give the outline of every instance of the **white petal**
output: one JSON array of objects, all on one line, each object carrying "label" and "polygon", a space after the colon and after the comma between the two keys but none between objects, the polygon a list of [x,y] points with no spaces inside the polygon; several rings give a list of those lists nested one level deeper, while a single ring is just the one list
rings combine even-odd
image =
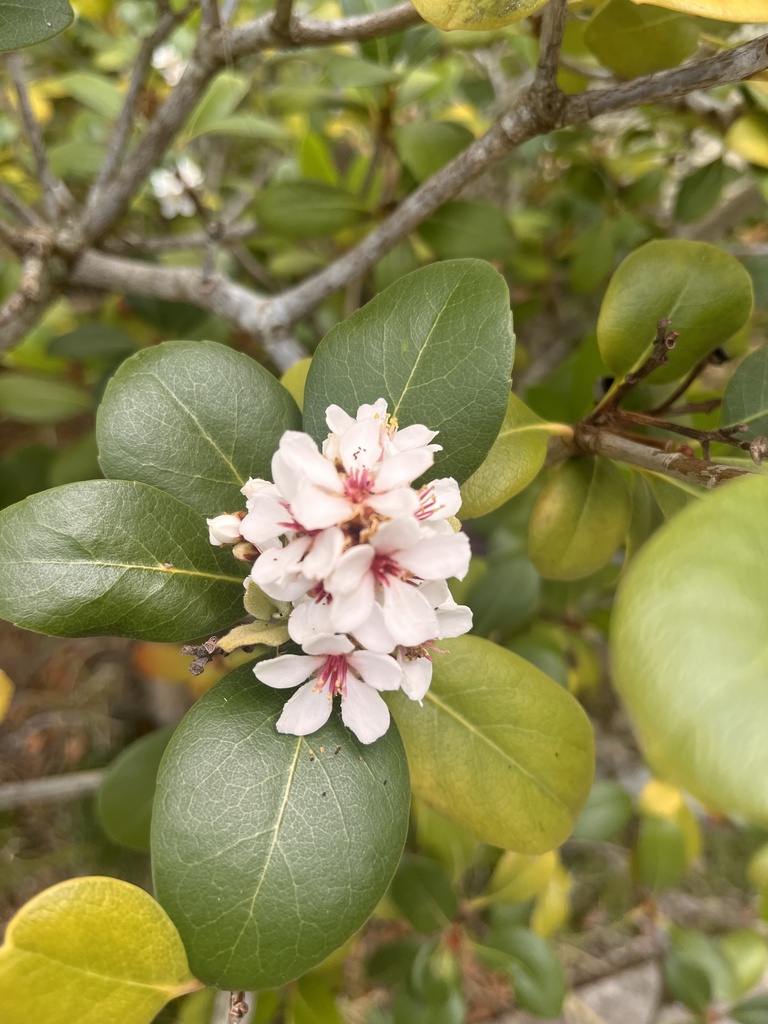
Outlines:
[{"label": "white petal", "polygon": [[387,654],[383,654],[360,650],[350,654],[348,661],[350,665],[366,684],[378,690],[396,690],[400,687],[402,679],[402,671],[396,659]]},{"label": "white petal", "polygon": [[334,631],[330,619],[330,606],[325,603],[319,603],[311,599],[305,599],[296,604],[289,616],[288,623],[288,629],[292,640],[302,646],[308,641],[322,635],[332,634]]},{"label": "white petal", "polygon": [[366,504],[377,512],[391,519],[414,517],[420,507],[419,494],[412,488],[408,486],[387,491],[381,494],[373,494],[367,499]]},{"label": "white petal", "polygon": [[427,470],[434,463],[434,457],[432,453],[423,449],[415,449],[389,457],[382,462],[376,476],[374,490],[378,493],[408,484]]},{"label": "white petal", "polygon": [[386,627],[384,614],[382,606],[375,602],[367,619],[353,630],[354,637],[361,646],[370,651],[387,654],[394,650],[396,644]]},{"label": "white petal", "polygon": [[374,548],[367,544],[361,544],[350,548],[341,555],[326,582],[326,589],[333,594],[350,592],[360,586],[370,567],[375,553]]},{"label": "white petal", "polygon": [[269,481],[258,478],[249,478],[241,489],[241,493],[246,497],[247,501],[249,501],[258,495],[266,495],[277,498],[279,500],[281,496],[276,486]]},{"label": "white petal", "polygon": [[314,733],[326,722],[330,715],[332,707],[332,700],[325,691],[315,691],[311,682],[301,687],[286,703],[282,713],[276,724],[277,731],[284,734],[304,736]]},{"label": "white petal", "polygon": [[468,536],[462,533],[443,534],[431,532],[424,535],[418,544],[398,554],[398,562],[417,576],[424,580],[452,577],[462,579],[468,570],[471,554]]},{"label": "white petal", "polygon": [[354,511],[352,505],[344,495],[333,493],[324,488],[320,488],[308,480],[303,480],[296,489],[291,504],[291,508],[297,521],[307,530],[318,530],[325,529],[348,520]]},{"label": "white petal", "polygon": [[241,519],[235,515],[223,514],[206,520],[209,530],[209,542],[215,546],[221,546],[235,544],[241,540]]},{"label": "white petal", "polygon": [[342,530],[337,527],[333,527],[324,530],[315,536],[311,548],[302,561],[302,573],[309,578],[316,580],[322,580],[331,573],[343,551],[345,540]]},{"label": "white petal", "polygon": [[356,422],[354,418],[337,405],[333,404],[326,409],[326,422],[329,430],[336,434],[341,434]]},{"label": "white petal", "polygon": [[248,501],[249,510],[242,522],[241,531],[243,537],[259,547],[286,533],[290,527],[285,525],[291,521],[291,513],[287,511],[283,502],[270,495],[258,494]]},{"label": "white petal", "polygon": [[432,608],[436,609],[442,606],[446,602],[453,601],[447,582],[443,579],[425,581],[419,588],[422,595],[429,601]]},{"label": "white petal", "polygon": [[473,617],[471,609],[466,606],[461,606],[452,601],[437,608],[436,613],[438,621],[438,628],[437,638],[447,638],[459,636],[470,631],[473,623]]},{"label": "white petal", "polygon": [[436,615],[429,603],[420,593],[418,588],[394,579],[382,591],[382,600],[385,623],[395,642],[404,646],[417,646],[437,636],[438,624]]},{"label": "white petal", "polygon": [[411,518],[383,523],[371,538],[370,543],[375,549],[377,554],[389,554],[411,548],[422,541],[423,530],[417,521]]},{"label": "white petal", "polygon": [[348,677],[346,694],[342,699],[342,721],[357,737],[364,744],[372,743],[386,733],[390,720],[388,708],[377,692],[353,677]]},{"label": "white petal", "polygon": [[374,582],[373,577],[369,572],[361,581],[357,588],[351,592],[334,593],[330,606],[330,617],[336,631],[345,633],[352,632],[369,617],[374,604]]},{"label": "white petal", "polygon": [[[425,446],[429,444],[439,432],[430,430],[426,426],[419,424],[414,424],[402,429],[398,429],[393,439],[393,443],[395,448],[400,451],[404,451]],[[439,446],[434,447],[440,450]]]},{"label": "white petal", "polygon": [[437,519],[443,519],[457,515],[461,505],[461,496],[458,484],[455,479],[449,477],[438,479],[433,481],[420,491],[420,498],[423,511],[422,518]]},{"label": "white petal", "polygon": [[383,427],[381,423],[372,419],[368,419],[356,423],[341,435],[339,446],[339,453],[346,472],[350,474],[365,469],[369,469],[380,461],[383,455],[381,439]]},{"label": "white petal", "polygon": [[313,638],[307,639],[304,643],[303,648],[308,654],[315,655],[319,654],[326,655],[335,655],[346,654],[354,650],[354,646],[346,635],[330,634],[321,634]]},{"label": "white petal", "polygon": [[262,682],[274,688],[293,688],[306,680],[324,664],[325,658],[288,654],[258,663],[253,670],[255,676]]},{"label": "white petal", "polygon": [[398,655],[398,660],[401,666],[403,678],[401,685],[402,690],[410,699],[421,703],[430,686],[433,666],[431,660],[426,657],[408,660]]},{"label": "white petal", "polygon": [[379,398],[372,404],[364,404],[360,406],[357,411],[356,418],[359,421],[371,418],[381,420],[385,420],[387,411],[387,401],[383,398]]}]

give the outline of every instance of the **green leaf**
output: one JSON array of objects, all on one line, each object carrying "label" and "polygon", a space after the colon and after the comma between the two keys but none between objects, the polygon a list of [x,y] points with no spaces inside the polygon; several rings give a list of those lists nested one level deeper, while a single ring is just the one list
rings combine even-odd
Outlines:
[{"label": "green leaf", "polygon": [[667,986],[674,997],[694,1012],[703,1013],[707,1010],[713,998],[711,982],[708,973],[691,958],[673,950],[664,962],[664,976]]},{"label": "green leaf", "polygon": [[668,318],[672,329],[680,335],[667,365],[655,371],[649,379],[652,384],[668,383],[682,377],[708,353],[726,341],[746,323],[752,312],[753,301],[751,280],[745,269],[733,256],[705,243],[685,240],[662,240],[650,242],[634,251],[622,262],[612,278],[603,300],[598,321],[598,342],[603,360],[614,376],[621,377],[640,366],[651,353],[659,319]]},{"label": "green leaf", "polygon": [[529,527],[529,551],[531,559],[541,575],[548,579],[571,580],[591,575],[607,563],[624,540],[630,519],[630,500],[628,488],[620,471],[609,461],[601,458],[589,459],[570,459],[553,471],[541,492],[531,515]]},{"label": "green leaf", "polygon": [[639,474],[647,483],[655,500],[665,519],[671,518],[688,505],[704,496],[707,492],[702,488],[675,478],[665,476],[650,471],[640,470]]},{"label": "green leaf", "polygon": [[23,422],[41,424],[58,423],[93,409],[93,404],[89,394],[73,384],[63,381],[14,373],[6,373],[0,376],[0,415]]},{"label": "green leaf", "polygon": [[462,504],[460,514],[462,519],[478,517],[494,510],[525,488],[538,474],[544,464],[551,427],[535,414],[515,394],[510,394],[502,427],[483,463],[461,487]]},{"label": "green leaf", "polygon": [[687,868],[687,861],[684,835],[678,824],[674,820],[650,816],[642,816],[638,837],[632,853],[632,861],[633,873],[637,881],[656,890],[670,888],[680,881]]},{"label": "green leaf", "polygon": [[720,426],[725,427],[744,423],[748,425],[747,437],[755,437],[768,435],[768,345],[763,345],[744,359],[738,367],[728,383],[723,398]]},{"label": "green leaf", "polygon": [[597,10],[588,23],[584,33],[584,41],[605,67],[624,78],[634,78],[677,66],[694,53],[698,44],[699,26],[691,19],[672,12],[636,6],[629,0],[610,0]]},{"label": "green leaf", "polygon": [[498,208],[486,202],[475,200],[456,200],[445,204],[419,227],[419,233],[438,258],[444,260],[468,257],[487,260],[504,260],[509,256],[515,245],[515,238],[510,223]]},{"label": "green leaf", "polygon": [[[436,455],[433,477],[450,475],[462,482],[479,466],[499,432],[506,407],[514,346],[508,290],[504,280],[488,265],[471,259],[431,265],[401,278],[342,323],[333,328],[318,347],[308,374],[304,411],[305,429],[320,441],[326,437],[325,409],[334,402],[354,415],[359,405],[385,397],[400,426],[420,423],[440,432],[437,441],[444,449]],[[351,373],[353,367],[366,368],[359,376]]]},{"label": "green leaf", "polygon": [[284,142],[290,139],[289,133],[278,123],[261,116],[250,113],[244,112],[223,117],[210,123],[205,123],[197,127],[195,137],[204,135],[225,136],[270,142]]},{"label": "green leaf", "polygon": [[158,767],[175,727],[171,726],[156,731],[136,741],[122,751],[109,766],[98,793],[97,811],[100,822],[110,839],[119,844],[142,851],[150,851],[150,827]]},{"label": "green leaf", "polygon": [[764,111],[756,110],[738,118],[731,126],[726,134],[725,142],[728,148],[756,166],[763,168],[768,168],[768,117]]},{"label": "green leaf", "polygon": [[126,481],[94,481],[71,484],[36,494],[0,512],[0,565],[3,575],[0,616],[25,628],[58,636],[115,635],[168,642],[179,641],[209,633],[243,616],[242,572],[230,553],[210,546],[204,519],[188,506],[153,487]]},{"label": "green leaf", "polygon": [[572,696],[525,660],[481,638],[461,637],[443,643],[451,654],[435,657],[433,682],[421,708],[398,692],[389,701],[405,743],[414,790],[422,800],[485,842],[526,853],[543,853],[565,840],[588,794],[593,772],[593,736],[587,717]]},{"label": "green leaf", "polygon": [[524,903],[543,893],[547,888],[553,876],[557,863],[557,855],[552,852],[537,856],[533,856],[506,851],[497,862],[488,885],[486,894],[475,901],[475,905],[491,903]]},{"label": "green leaf", "polygon": [[357,197],[336,186],[320,181],[299,181],[276,184],[262,190],[256,198],[253,205],[262,230],[288,238],[323,238],[360,223],[367,216],[365,204]]},{"label": "green leaf", "polygon": [[0,51],[16,50],[42,42],[57,35],[69,26],[74,18],[74,13],[66,0],[47,0],[44,4],[37,0],[0,0]]},{"label": "green leaf", "polygon": [[729,965],[734,981],[734,991],[737,996],[752,990],[760,981],[768,966],[768,945],[765,938],[756,930],[744,928],[728,932],[720,938],[719,945],[722,953]]},{"label": "green leaf", "polygon": [[595,783],[573,831],[573,837],[585,840],[614,842],[619,838],[632,817],[632,800],[627,791],[616,782],[606,780]]},{"label": "green leaf", "polygon": [[493,634],[507,635],[522,628],[535,614],[539,605],[541,585],[541,578],[532,563],[523,552],[493,559],[488,570],[469,591],[466,600],[473,612],[474,630],[478,635],[489,636]]},{"label": "green leaf", "polygon": [[53,356],[76,361],[117,361],[134,352],[136,347],[131,337],[122,330],[93,323],[86,323],[78,326],[75,330],[53,338],[47,346],[47,351]]},{"label": "green leaf", "polygon": [[30,1024],[29,985],[34,984],[35,1015],[57,1024],[98,1024],[112,1016],[124,1024],[149,1024],[168,1001],[198,987],[189,974],[185,952],[176,929],[158,904],[143,890],[113,877],[80,877],[54,885],[26,903],[10,921],[0,953],[0,990],[2,994],[3,1024]]},{"label": "green leaf", "polygon": [[471,31],[482,31],[501,27],[526,18],[544,6],[547,0],[419,0],[414,6],[425,21],[443,30],[461,29]]},{"label": "green leaf", "polygon": [[209,131],[222,121],[232,115],[241,101],[249,91],[251,84],[248,77],[226,69],[216,76],[195,108],[185,125],[184,136],[188,142],[202,134]]},{"label": "green leaf", "polygon": [[525,928],[510,928],[494,931],[494,950],[482,950],[486,962],[496,970],[502,970],[509,974],[514,985],[516,1002],[524,1009],[540,1017],[549,1019],[558,1017],[561,1011],[566,989],[563,967],[557,955],[549,943],[540,936]]},{"label": "green leaf", "polygon": [[728,1015],[741,1024],[768,1024],[768,994],[760,994],[743,1001],[729,1010]]},{"label": "green leaf", "polygon": [[48,483],[53,487],[71,483],[99,478],[101,473],[98,461],[95,433],[91,431],[79,438],[71,444],[56,452],[51,463]]},{"label": "green leaf", "polygon": [[651,3],[655,6],[659,6],[704,17],[739,23],[768,22],[768,0],[632,0],[637,4]]},{"label": "green leaf", "polygon": [[461,152],[473,141],[474,136],[467,127],[453,122],[443,121],[426,121],[419,119],[394,128],[393,135],[400,159],[418,182],[424,181]]},{"label": "green leaf", "polygon": [[348,54],[336,53],[331,56],[326,66],[326,72],[333,85],[342,88],[363,88],[391,84],[398,81],[400,77],[398,73],[380,65]]},{"label": "green leaf", "polygon": [[271,374],[248,357],[216,343],[177,341],[143,350],[124,362],[109,383],[97,416],[97,436],[102,468],[106,477],[138,480],[160,488],[208,516],[244,508],[245,501],[239,490],[249,477],[269,478],[272,456],[284,431],[299,427],[299,411],[288,393]]},{"label": "green leaf", "polygon": [[679,513],[649,540],[628,569],[617,596],[612,626],[614,683],[627,708],[645,754],[657,775],[689,791],[708,807],[763,823],[768,822],[768,793],[762,781],[768,772],[768,686],[764,624],[768,610],[768,550],[765,544],[765,524],[768,513],[768,478],[756,475],[730,482]]},{"label": "green leaf", "polygon": [[195,704],[175,733],[161,766],[152,829],[153,872],[157,896],[180,930],[194,973],[207,983],[223,989],[259,989],[279,986],[312,968],[348,939],[365,921],[387,888],[399,860],[407,829],[409,800],[408,771],[402,744],[394,727],[377,743],[363,747],[336,717],[308,739],[279,734],[274,727],[284,704],[282,695],[256,682],[248,664],[229,674]]},{"label": "green leaf", "polygon": [[57,92],[75,99],[82,105],[105,117],[112,119],[117,117],[124,103],[124,96],[113,80],[105,76],[87,72],[73,72],[56,78]]},{"label": "green leaf", "polygon": [[720,158],[710,163],[696,169],[681,182],[675,205],[675,220],[682,223],[692,223],[702,218],[716,206],[728,178],[728,169]]},{"label": "green leaf", "polygon": [[458,909],[458,901],[450,880],[440,864],[425,857],[410,855],[403,858],[392,881],[390,895],[396,906],[416,930],[427,934],[450,927]]},{"label": "green leaf", "polygon": [[343,1024],[333,992],[325,979],[309,974],[299,979],[295,987],[291,991],[286,1009],[286,1024]]},{"label": "green leaf", "polygon": [[446,999],[438,1001],[430,1001],[415,995],[410,986],[403,985],[396,988],[392,999],[392,1024],[466,1024],[466,1007],[463,996],[458,987],[451,990]]}]

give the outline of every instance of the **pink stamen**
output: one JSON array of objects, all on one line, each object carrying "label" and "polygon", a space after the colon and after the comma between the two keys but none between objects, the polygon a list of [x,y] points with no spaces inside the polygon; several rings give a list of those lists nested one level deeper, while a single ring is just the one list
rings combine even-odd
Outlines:
[{"label": "pink stamen", "polygon": [[415,515],[418,520],[428,519],[445,507],[445,504],[437,505],[437,499],[432,485],[427,485],[419,491],[420,506]]},{"label": "pink stamen", "polygon": [[341,695],[343,698],[346,694],[347,659],[345,655],[331,655],[326,660],[316,679],[312,692],[320,692],[328,684],[328,696]]},{"label": "pink stamen", "polygon": [[354,470],[348,474],[344,483],[345,496],[354,504],[358,504],[362,503],[372,494],[374,479],[368,467]]},{"label": "pink stamen", "polygon": [[376,581],[383,585],[389,586],[392,578],[403,578],[405,572],[398,564],[395,560],[388,555],[376,555],[373,560],[371,566],[371,571]]}]

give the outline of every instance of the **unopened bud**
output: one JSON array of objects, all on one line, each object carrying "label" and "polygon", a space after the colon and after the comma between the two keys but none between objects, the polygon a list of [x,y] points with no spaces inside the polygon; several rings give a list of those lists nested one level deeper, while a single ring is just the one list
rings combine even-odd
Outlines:
[{"label": "unopened bud", "polygon": [[242,519],[239,515],[225,514],[206,520],[209,528],[209,539],[211,544],[215,546],[222,546],[236,544],[241,540],[240,525]]},{"label": "unopened bud", "polygon": [[250,563],[254,563],[259,556],[260,552],[254,545],[247,541],[242,541],[234,545],[232,553],[236,559]]}]

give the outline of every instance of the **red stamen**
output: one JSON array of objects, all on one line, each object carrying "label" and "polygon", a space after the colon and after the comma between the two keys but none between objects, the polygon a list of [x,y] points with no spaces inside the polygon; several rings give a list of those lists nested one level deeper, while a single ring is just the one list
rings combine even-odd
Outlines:
[{"label": "red stamen", "polygon": [[336,695],[346,696],[347,659],[345,655],[331,655],[326,660],[316,679],[313,689],[316,692],[322,691],[327,683],[329,697]]}]

